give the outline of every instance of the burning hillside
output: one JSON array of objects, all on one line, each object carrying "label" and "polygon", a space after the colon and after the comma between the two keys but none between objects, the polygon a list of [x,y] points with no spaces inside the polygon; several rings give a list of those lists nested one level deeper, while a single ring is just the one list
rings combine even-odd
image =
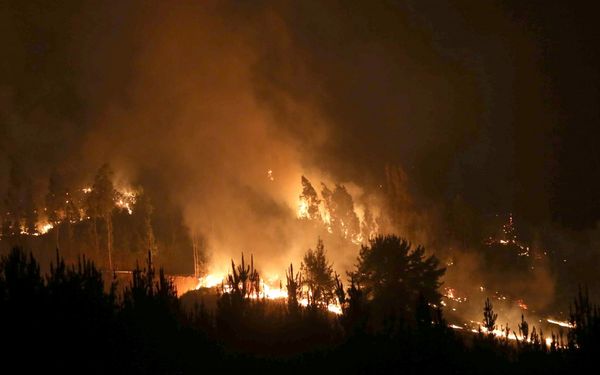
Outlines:
[{"label": "burning hillside", "polygon": [[320,197],[309,180],[303,175],[301,179],[302,187],[302,192],[299,197],[297,217],[302,220],[313,221],[315,224],[324,226],[330,234],[336,234],[358,245],[364,242],[377,233],[377,218],[373,218],[372,209],[367,206],[363,206],[362,215],[358,216],[353,198],[348,192],[345,186],[337,184],[332,192],[324,183],[321,183],[322,188]]},{"label": "burning hillside", "polygon": [[[134,189],[123,183],[115,185],[109,167],[102,167],[91,184],[76,188],[68,188],[55,174],[50,178],[43,206],[30,211],[23,210],[27,205],[16,206],[5,213],[1,241],[7,246],[19,238],[36,237],[74,257],[82,250],[109,269],[131,270],[136,261],[150,249],[157,261],[167,265],[172,251],[162,235],[163,212],[153,210],[148,198],[141,187]],[[517,235],[513,218],[511,214],[501,230],[486,239],[477,255],[477,270],[471,273],[467,254],[448,251],[440,253],[449,258],[441,303],[454,326],[475,330],[483,299],[490,297],[507,325],[516,326],[521,314],[550,322],[565,320],[565,311],[553,308],[552,302],[535,295],[539,283],[553,283],[547,280],[548,251],[540,252],[523,243]],[[307,177],[302,176],[297,180],[295,197],[286,202],[291,217],[286,229],[297,249],[281,248],[281,260],[273,260],[258,254],[261,276],[250,298],[286,301],[290,295],[284,286],[288,277],[285,271],[290,262],[298,265],[303,250],[310,247],[316,238],[322,238],[327,245],[334,269],[341,275],[345,275],[352,265],[361,247],[392,222],[375,202],[379,201],[355,186],[351,189],[337,182],[332,190],[327,183],[321,182],[319,192]],[[186,261],[183,271],[174,272],[180,295],[191,289],[208,288],[218,293],[231,292],[227,284],[229,271],[227,265],[239,253],[249,248],[221,247],[211,231],[204,230],[197,234],[183,233],[179,251],[184,251]],[[408,209],[406,194],[398,185],[403,177],[395,180],[390,173],[387,184],[394,187],[394,198]],[[299,304],[307,306],[310,300],[310,290],[300,289]],[[342,312],[340,303],[333,300],[327,304],[329,310],[338,314]],[[275,187],[280,186],[273,170],[267,172],[267,181]]]}]

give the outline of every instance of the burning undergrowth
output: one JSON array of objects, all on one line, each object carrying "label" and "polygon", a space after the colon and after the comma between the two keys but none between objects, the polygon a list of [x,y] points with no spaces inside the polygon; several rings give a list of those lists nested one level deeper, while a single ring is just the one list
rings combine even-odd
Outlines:
[{"label": "burning undergrowth", "polygon": [[445,297],[443,304],[448,317],[456,322],[454,326],[458,329],[477,330],[481,322],[482,307],[488,298],[492,301],[498,314],[498,335],[506,335],[506,327],[516,330],[523,316],[528,317],[539,329],[543,327],[547,332],[552,331],[558,332],[558,326],[553,326],[552,321],[559,320],[563,322],[568,318],[568,307],[556,299],[556,285],[557,275],[552,272],[551,264],[557,261],[550,253],[520,240],[517,235],[512,215],[509,214],[505,223],[476,248],[470,251],[462,251],[451,256],[447,263],[447,272],[443,289]]},{"label": "burning undergrowth", "polygon": [[[341,282],[347,281],[346,273],[353,267],[360,248],[376,235],[391,231],[410,233],[417,238],[426,238],[426,250],[443,261],[446,271],[440,291],[443,296],[441,303],[452,325],[469,330],[475,329],[480,319],[482,305],[486,298],[492,298],[504,326],[516,326],[523,314],[539,321],[565,321],[565,308],[554,306],[554,280],[549,265],[552,260],[548,251],[543,251],[520,240],[512,217],[477,247],[469,250],[435,245],[443,242],[431,234],[437,230],[431,214],[416,214],[412,211],[419,209],[407,191],[405,174],[398,168],[388,168],[385,181],[380,190],[370,194],[358,185],[320,182],[315,186],[306,176],[300,175],[294,187],[285,189],[274,170],[267,170],[263,179],[274,189],[281,188],[294,192],[288,201],[278,202],[248,188],[239,191],[248,198],[246,209],[263,218],[259,222],[245,223],[246,228],[264,228],[247,239],[229,227],[249,215],[217,217],[209,228],[201,227],[191,232],[184,225],[180,229],[180,244],[164,238],[163,213],[154,210],[142,187],[133,188],[127,183],[114,184],[111,169],[106,166],[100,169],[92,182],[81,187],[68,187],[57,174],[49,178],[48,189],[39,207],[27,212],[26,205],[13,206],[5,212],[2,242],[8,245],[12,239],[39,237],[54,246],[77,252],[89,253],[108,268],[126,271],[149,249],[154,253],[157,261],[167,264],[175,249],[185,261],[176,280],[180,286],[179,295],[192,288],[217,288],[222,293],[232,291],[224,286],[236,265],[228,266],[238,253],[244,252],[252,254],[252,270],[256,258],[261,277],[251,297],[284,300],[290,296],[284,285],[295,265],[298,270],[303,253],[319,238],[326,244],[328,257]],[[328,303],[331,312],[341,313],[340,303]],[[305,306],[309,304],[308,291],[298,301]],[[15,187],[7,192],[9,198],[22,191]],[[25,196],[14,202],[23,202],[33,198]],[[144,251],[132,251],[136,246]],[[286,270],[292,262],[292,269]]]},{"label": "burning undergrowth", "polygon": [[[391,60],[381,53],[393,47],[385,43],[363,50],[371,41],[347,44],[336,40],[328,16],[299,24],[295,14],[310,11],[312,7],[278,6],[253,9],[227,2],[223,4],[153,4],[144,12],[132,12],[127,6],[105,7],[56,22],[66,35],[78,35],[71,48],[47,50],[67,54],[79,70],[63,67],[59,57],[49,65],[36,54],[30,57],[50,70],[32,76],[29,71],[14,79],[24,86],[1,87],[2,151],[4,200],[2,248],[9,247],[9,237],[42,254],[52,254],[57,245],[69,257],[85,252],[109,268],[128,269],[151,248],[170,273],[206,278],[208,285],[227,276],[231,259],[237,259],[240,253],[253,254],[267,283],[278,285],[291,261],[296,264],[319,237],[324,241],[334,270],[344,278],[355,262],[361,245],[375,234],[396,233],[434,253],[447,265],[444,286],[471,300],[497,291],[536,310],[551,306],[553,280],[540,259],[530,271],[531,253],[499,266],[493,256],[512,252],[513,244],[480,245],[479,233],[467,224],[484,219],[464,220],[471,208],[467,203],[448,210],[440,196],[454,200],[454,182],[467,184],[449,164],[463,160],[454,150],[471,149],[468,142],[482,143],[477,134],[478,117],[462,116],[465,106],[448,100],[448,82],[461,83],[465,72],[436,54],[422,56],[428,63],[416,65],[412,56],[402,51]],[[96,193],[90,173],[107,160],[118,173],[114,196],[96,201],[97,207],[87,207]],[[331,51],[342,49],[344,61],[333,61],[317,47],[323,40]],[[395,36],[401,39],[412,29],[412,21],[391,22],[402,31]],[[31,38],[52,44],[64,38],[43,32]],[[470,85],[457,89],[456,97],[478,97]],[[347,33],[355,29],[356,20],[348,19],[336,26]],[[330,15],[338,6],[317,8],[319,14]],[[65,85],[56,78],[66,71],[73,72]],[[68,177],[49,179],[48,175],[55,168]],[[47,87],[63,87],[66,92],[47,94]],[[109,21],[116,11],[123,19],[118,25]],[[394,95],[388,95],[388,82],[394,82]],[[483,301],[474,301],[473,317]],[[446,211],[453,211],[455,219],[447,220]],[[439,70],[445,73],[433,76],[429,72]],[[406,66],[413,78],[406,79]],[[373,78],[373,70],[384,74]]]}]

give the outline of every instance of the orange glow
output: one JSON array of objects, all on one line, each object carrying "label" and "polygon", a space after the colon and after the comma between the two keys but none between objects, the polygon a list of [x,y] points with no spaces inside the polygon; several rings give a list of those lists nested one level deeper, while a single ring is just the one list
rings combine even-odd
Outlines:
[{"label": "orange glow", "polygon": [[[252,293],[248,298],[255,299],[285,300],[289,297],[285,287],[281,288],[279,284],[279,278],[276,276],[266,278],[267,282],[261,279],[260,286],[260,291],[257,295]],[[217,287],[223,283],[224,292],[229,292],[229,288],[224,283],[226,276],[213,274],[209,274],[198,279],[198,283],[196,289]],[[337,303],[331,303],[327,305],[327,310],[332,313],[340,316],[343,312],[341,306]],[[308,298],[302,298],[298,301],[301,306],[308,306]]]},{"label": "orange glow", "polygon": [[554,319],[546,319],[548,323],[554,324],[562,327],[569,328],[576,328],[570,322],[553,320]]}]

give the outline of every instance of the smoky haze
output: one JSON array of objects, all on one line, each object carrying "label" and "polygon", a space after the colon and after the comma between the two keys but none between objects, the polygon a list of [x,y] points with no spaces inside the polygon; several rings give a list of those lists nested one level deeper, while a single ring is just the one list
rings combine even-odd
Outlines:
[{"label": "smoky haze", "polygon": [[[41,192],[52,169],[59,168],[77,185],[90,180],[101,163],[110,162],[118,180],[144,186],[159,213],[176,206],[191,234],[205,237],[213,267],[227,267],[229,258],[252,252],[260,265],[278,272],[315,243],[322,230],[297,225],[296,214],[301,175],[307,176],[319,191],[321,182],[345,184],[360,207],[372,202],[376,211],[389,184],[386,166],[396,166],[406,173],[401,180],[405,218],[386,228],[433,247],[449,230],[439,224],[449,203],[459,199],[477,215],[514,212],[528,224],[545,223],[571,205],[552,207],[550,196],[564,197],[565,191],[548,188],[569,165],[555,150],[552,136],[558,129],[554,103],[560,101],[545,78],[552,68],[541,63],[543,30],[521,21],[519,7],[458,4],[454,7],[424,2],[119,2],[85,3],[70,1],[53,4],[43,2],[11,3],[2,6],[0,35],[3,51],[0,91],[0,152],[5,186],[11,161],[28,171]],[[356,245],[325,243],[338,269],[349,268],[356,254]],[[183,263],[191,261],[190,254],[172,254]]]}]

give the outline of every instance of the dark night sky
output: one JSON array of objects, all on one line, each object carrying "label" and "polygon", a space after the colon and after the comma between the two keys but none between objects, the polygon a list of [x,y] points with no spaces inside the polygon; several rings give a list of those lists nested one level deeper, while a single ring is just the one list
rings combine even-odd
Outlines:
[{"label": "dark night sky", "polygon": [[[275,126],[274,133],[295,137],[307,145],[307,161],[343,180],[377,184],[386,163],[403,164],[419,194],[438,202],[461,195],[483,214],[512,211],[531,224],[554,219],[571,228],[594,227],[600,216],[600,153],[596,141],[600,119],[599,34],[591,7],[564,1],[461,1],[449,3],[422,1],[253,3],[235,2],[212,7],[227,33],[251,35],[241,43],[257,56],[250,91],[283,125]],[[19,153],[25,162],[43,169],[85,153],[81,142],[103,129],[95,119],[115,106],[135,109],[134,81],[138,53],[154,43],[150,35],[170,36],[159,32],[162,19],[180,11],[192,20],[196,10],[199,21],[205,16],[200,5],[173,5],[173,10],[144,2],[123,4],[63,2],[57,4],[34,2],[4,2],[0,7],[0,154],[3,159]],[[295,117],[280,97],[279,92],[318,111],[328,125],[328,140],[312,144],[307,128],[286,120]],[[285,38],[273,33],[272,24],[264,25],[265,14],[284,31]],[[186,37],[174,33],[174,40],[185,50]],[[218,59],[218,53],[207,48],[202,54]],[[213,28],[206,33],[217,36],[221,30]]]}]

